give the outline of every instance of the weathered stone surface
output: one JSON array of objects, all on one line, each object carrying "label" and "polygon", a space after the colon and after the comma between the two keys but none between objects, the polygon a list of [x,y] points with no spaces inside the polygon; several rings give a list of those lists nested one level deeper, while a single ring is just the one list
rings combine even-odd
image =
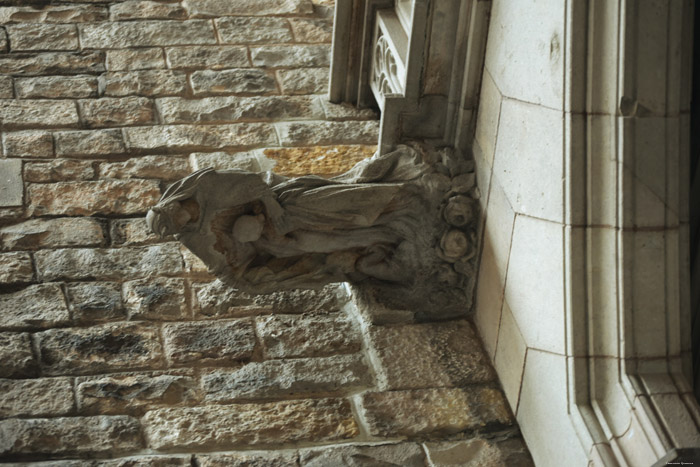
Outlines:
[{"label": "weathered stone surface", "polygon": [[32,351],[29,333],[0,332],[0,375],[7,378],[30,377],[35,376],[38,370],[38,366]]},{"label": "weathered stone surface", "polygon": [[54,133],[56,155],[66,157],[103,157],[124,154],[126,149],[122,137],[120,130],[114,129],[107,130],[69,131]]},{"label": "weathered stone surface", "polygon": [[346,355],[326,358],[318,358],[283,360],[272,360],[249,363],[238,369],[215,370],[203,375],[202,384],[206,401],[227,402],[243,399],[262,399],[335,394],[356,390],[372,383],[368,367],[360,355]]},{"label": "weathered stone surface", "polygon": [[232,148],[258,147],[277,144],[277,138],[274,128],[268,124],[242,123],[240,124],[216,125],[172,125],[152,127],[127,128],[124,130],[128,147],[141,150],[178,149],[189,149],[193,150],[209,148],[217,150]]},{"label": "weathered stone surface", "polygon": [[129,246],[149,244],[159,242],[159,238],[148,227],[145,218],[140,218],[136,219],[119,219],[111,221],[110,234],[112,241],[115,246]]},{"label": "weathered stone surface", "polygon": [[245,94],[249,93],[262,94],[275,93],[277,90],[275,79],[267,72],[261,69],[243,68],[236,68],[224,70],[201,70],[193,72],[191,76],[191,82],[195,95],[208,94],[235,94],[240,93]]},{"label": "weathered stone surface", "polygon": [[191,16],[244,16],[257,15],[261,16],[272,15],[288,15],[309,14],[313,12],[313,4],[308,0],[287,0],[283,1],[275,0],[235,0],[223,2],[216,0],[185,0],[183,3]]},{"label": "weathered stone surface", "polygon": [[101,6],[79,5],[41,5],[41,7],[35,7],[31,6],[21,7],[14,6],[6,7],[0,7],[0,24],[25,23],[74,23],[100,21],[107,19],[107,12],[106,8]]},{"label": "weathered stone surface", "polygon": [[343,303],[341,298],[344,294],[337,284],[331,284],[317,290],[308,290],[302,289],[281,291],[263,295],[253,296],[255,305],[266,308],[276,313],[288,314],[299,313],[328,312],[339,311]]},{"label": "weathered stone surface", "polygon": [[7,52],[8,48],[8,41],[7,34],[5,28],[0,28],[0,51],[3,52]]},{"label": "weathered stone surface", "polygon": [[176,69],[189,68],[206,68],[215,70],[227,68],[244,67],[250,66],[247,54],[247,48],[242,46],[220,46],[198,46],[188,47],[166,48],[165,50],[169,66]]},{"label": "weathered stone surface", "polygon": [[372,156],[376,151],[376,145],[369,145],[365,146],[359,145],[336,145],[334,146],[322,146],[291,148],[273,148],[264,150],[265,156],[276,162],[274,169],[275,173],[290,176],[298,176],[310,174],[325,176],[332,176],[340,174],[350,169],[357,163]]},{"label": "weathered stone surface", "polygon": [[191,173],[191,169],[188,159],[169,156],[141,156],[143,157],[133,158],[123,162],[105,163],[100,164],[99,170],[100,178],[115,178],[119,179],[140,178],[149,178],[165,180],[177,180]]},{"label": "weathered stone surface", "polygon": [[257,334],[263,343],[266,355],[270,358],[283,358],[320,356],[356,352],[361,349],[361,337],[356,324],[351,320],[343,315],[337,314],[276,315],[257,317],[256,322]]},{"label": "weathered stone surface", "polygon": [[468,465],[491,467],[505,466],[522,467],[534,467],[534,464],[523,441],[519,438],[503,439],[492,439],[476,438],[462,441],[446,442],[428,442],[424,444],[430,465],[436,467],[442,467]]},{"label": "weathered stone surface", "polygon": [[0,57],[0,73],[7,74],[60,74],[93,73],[104,71],[104,52],[98,51],[85,51],[76,53],[62,52],[51,52],[35,54],[13,54]]},{"label": "weathered stone surface", "polygon": [[93,127],[119,126],[155,123],[155,115],[152,101],[144,97],[135,97],[111,98],[110,97],[93,100],[80,100],[79,104],[82,118],[86,125]]},{"label": "weathered stone surface", "polygon": [[214,21],[220,37],[223,43],[236,44],[280,43],[291,42],[293,37],[288,23],[285,19],[273,17],[262,17],[258,18],[242,17],[235,17],[233,18],[219,18]]},{"label": "weathered stone surface", "polygon": [[185,271],[189,274],[195,274],[200,276],[204,275],[207,276],[208,267],[196,256],[188,249],[182,245],[180,245],[180,251],[184,261],[185,265]]},{"label": "weathered stone surface", "polygon": [[25,288],[16,292],[0,295],[0,310],[4,310],[0,317],[0,328],[7,330],[16,330],[30,328],[44,328],[63,325],[69,321],[70,317],[64,296],[60,286],[56,284],[37,284]]},{"label": "weathered stone surface", "polygon": [[156,203],[160,196],[160,190],[157,182],[148,180],[103,180],[97,181],[62,182],[51,184],[30,184],[27,189],[28,196],[30,201],[30,211],[35,215],[91,215],[100,213],[105,214],[132,214],[145,212],[151,206]]},{"label": "weathered stone surface", "polygon": [[471,324],[465,320],[449,322],[393,326],[376,326],[369,328],[370,343],[378,358],[380,381],[383,381],[383,389],[412,389],[434,387],[450,387],[487,382],[495,379],[495,374],[478,337]]},{"label": "weathered stone surface", "polygon": [[131,320],[172,320],[185,318],[187,311],[187,307],[184,294],[185,285],[183,279],[154,278],[124,282],[124,300]]},{"label": "weathered stone surface", "polygon": [[26,24],[11,25],[6,27],[9,37],[12,51],[56,50],[61,51],[75,50],[78,49],[78,35],[75,25],[69,24],[36,24],[28,23]]},{"label": "weathered stone surface", "polygon": [[5,99],[10,99],[14,98],[13,82],[11,76],[0,76],[0,98]]},{"label": "weathered stone surface", "polygon": [[225,284],[217,280],[212,282],[201,284],[194,284],[193,291],[196,298],[196,312],[198,318],[219,318],[239,317],[263,311],[265,309],[255,305],[253,299],[250,295],[235,289]]},{"label": "weathered stone surface", "polygon": [[[147,455],[145,456],[136,456],[117,459],[97,461],[92,461],[89,467],[154,467],[191,466],[191,455],[177,456],[165,456]],[[88,466],[79,466],[86,467]]]},{"label": "weathered stone surface", "polygon": [[254,326],[250,319],[238,319],[227,321],[189,322],[166,324],[163,328],[163,336],[165,349],[168,360],[175,364],[182,364],[196,362],[200,365],[207,365],[228,363],[232,361],[249,359],[253,352],[255,344]]},{"label": "weathered stone surface", "polygon": [[146,277],[161,274],[169,275],[181,273],[182,269],[182,260],[176,244],[161,244],[147,247],[127,247],[116,249],[70,249],[44,250],[34,253],[39,277],[44,281],[50,281],[63,278],[74,280],[88,280],[92,279],[111,280],[121,280],[125,277]]},{"label": "weathered stone surface", "polygon": [[34,417],[45,416],[58,416],[70,414],[74,407],[73,386],[70,378],[42,378],[31,380],[16,380],[0,379],[0,417],[30,416]]},{"label": "weathered stone surface", "polygon": [[74,283],[66,285],[66,292],[72,314],[73,320],[80,323],[106,321],[126,318],[121,296],[121,287],[119,283],[109,282],[88,282],[86,283]]},{"label": "weathered stone surface", "polygon": [[0,109],[0,121],[5,128],[25,128],[29,127],[48,128],[55,127],[76,126],[79,122],[76,106],[73,101],[55,100],[11,100],[4,102]]},{"label": "weathered stone surface", "polygon": [[286,401],[261,404],[242,404],[227,406],[213,406],[190,408],[169,408],[150,411],[143,418],[144,429],[150,446],[158,450],[178,448],[182,449],[203,448],[210,449],[214,448],[222,450],[238,446],[263,445],[281,445],[294,442],[307,441],[321,442],[353,438],[360,433],[351,411],[350,405],[346,400],[332,399]]},{"label": "weathered stone surface", "polygon": [[88,180],[94,178],[95,172],[93,165],[90,161],[85,161],[65,159],[58,159],[50,162],[42,163],[29,162],[24,165],[24,177],[26,182],[35,182],[44,183],[48,182]]},{"label": "weathered stone surface", "polygon": [[246,451],[242,452],[221,454],[200,454],[196,455],[197,463],[200,467],[298,467],[296,451]]},{"label": "weathered stone surface", "polygon": [[165,68],[165,58],[162,48],[137,48],[135,49],[113,50],[106,51],[106,66],[109,71],[114,71],[153,69],[158,69]]},{"label": "weathered stone surface", "polygon": [[295,41],[305,43],[331,43],[333,26],[332,22],[325,19],[303,18],[290,18],[290,22],[294,35]]},{"label": "weathered stone surface", "polygon": [[269,67],[318,67],[330,65],[330,47],[326,45],[270,45],[272,46],[251,47],[251,57],[254,66]]},{"label": "weathered stone surface", "polygon": [[371,465],[387,467],[391,466],[414,467],[421,467],[425,466],[423,451],[418,444],[410,443],[403,443],[399,444],[367,445],[350,445],[317,449],[305,449],[300,452],[300,465],[304,467],[327,467],[334,466],[363,467]]},{"label": "weathered stone surface", "polygon": [[78,404],[81,413],[100,414],[141,414],[151,408],[166,406],[176,406],[190,403],[198,398],[198,384],[192,370],[170,371],[172,372],[131,373],[78,378],[76,386]]},{"label": "weathered stone surface", "polygon": [[162,358],[162,352],[156,328],[138,323],[109,323],[85,328],[75,328],[53,329],[35,334],[39,340],[41,364],[45,375],[56,375],[71,374],[82,375],[108,371],[129,370],[159,366]]},{"label": "weathered stone surface", "polygon": [[141,449],[140,425],[136,419],[124,416],[100,416],[98,417],[80,417],[41,419],[11,419],[0,421],[0,455],[6,458],[43,455],[59,456],[78,455],[100,455],[115,454]]},{"label": "weathered stone surface", "polygon": [[101,245],[105,240],[102,226],[100,222],[94,219],[86,218],[59,218],[55,219],[33,219],[17,224],[0,227],[0,249],[8,250],[24,249],[29,250],[49,247],[94,246]]},{"label": "weathered stone surface", "polygon": [[4,253],[0,254],[0,284],[20,283],[25,282],[31,282],[34,276],[30,254],[26,252],[12,252],[10,253]]},{"label": "weathered stone surface", "polygon": [[215,44],[216,40],[213,26],[210,21],[201,20],[179,21],[142,21],[86,24],[80,26],[81,44],[83,48],[110,49],[133,47],[162,46],[201,44]]},{"label": "weathered stone surface", "polygon": [[239,97],[227,96],[225,97],[208,97],[195,100],[172,97],[161,98],[157,100],[161,115],[165,123],[182,123],[203,122],[220,123],[254,121],[271,121],[281,119],[307,119],[322,118],[323,111],[319,101],[315,97],[300,96]]},{"label": "weathered stone surface", "polygon": [[377,144],[379,127],[377,121],[363,121],[329,122],[283,122],[277,124],[282,145],[289,146],[326,145],[337,144]]},{"label": "weathered stone surface", "polygon": [[256,172],[270,170],[274,164],[267,160],[260,149],[250,151],[238,152],[231,154],[223,152],[203,153],[194,153],[190,154],[190,161],[193,170],[211,167],[219,170],[232,169],[232,168]]},{"label": "weathered stone surface", "polygon": [[17,132],[4,133],[3,138],[4,154],[8,157],[21,157],[44,158],[53,157],[54,153],[54,145],[51,133],[44,131],[21,131]]},{"label": "weathered stone surface", "polygon": [[280,84],[282,92],[289,95],[310,94],[320,94],[328,92],[329,71],[327,67],[322,68],[310,68],[302,69],[278,70],[277,74]]},{"label": "weathered stone surface", "polygon": [[93,76],[47,76],[43,77],[35,77],[17,78],[15,82],[18,98],[79,98],[96,97],[98,89],[97,82],[97,78]]},{"label": "weathered stone surface", "polygon": [[481,427],[491,424],[504,425],[513,422],[504,397],[499,390],[482,387],[471,387],[464,389],[450,389],[444,388],[434,389],[386,392],[368,392],[361,395],[361,406],[371,434],[375,436],[393,437],[398,436],[443,436]]},{"label": "weathered stone surface", "polygon": [[22,162],[16,159],[12,160],[0,160],[0,207],[22,206],[24,187],[22,177]]},{"label": "weathered stone surface", "polygon": [[324,99],[321,100],[326,116],[327,120],[374,120],[378,119],[378,115],[374,110],[369,108],[365,109],[360,109],[350,104],[345,103],[339,104],[335,104],[328,102]]},{"label": "weathered stone surface", "polygon": [[115,21],[133,19],[185,19],[187,15],[185,10],[177,3],[163,3],[146,0],[129,0],[124,2],[115,4],[110,7],[110,20]]},{"label": "weathered stone surface", "polygon": [[137,70],[139,71],[115,72],[109,72],[104,74],[100,77],[101,81],[101,87],[104,91],[104,95],[109,96],[127,96],[131,95],[146,96],[163,96],[184,94],[186,92],[187,82],[185,72],[166,70]]}]

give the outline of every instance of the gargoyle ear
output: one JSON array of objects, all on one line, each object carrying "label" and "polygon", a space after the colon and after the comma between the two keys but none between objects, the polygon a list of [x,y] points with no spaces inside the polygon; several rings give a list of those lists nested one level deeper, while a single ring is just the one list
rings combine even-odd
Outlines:
[{"label": "gargoyle ear", "polygon": [[234,238],[239,242],[244,243],[257,241],[261,235],[264,227],[265,217],[262,213],[256,216],[246,215],[240,216],[235,222],[232,231]]},{"label": "gargoyle ear", "polygon": [[159,203],[167,202],[177,200],[182,200],[190,197],[194,194],[201,179],[206,175],[215,171],[212,167],[209,167],[195,172],[170,186],[164,193]]}]

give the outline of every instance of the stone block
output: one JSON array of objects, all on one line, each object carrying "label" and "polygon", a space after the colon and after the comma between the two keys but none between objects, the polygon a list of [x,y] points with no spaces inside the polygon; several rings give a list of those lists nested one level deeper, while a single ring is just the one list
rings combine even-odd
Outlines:
[{"label": "stone block", "polygon": [[379,133],[378,121],[364,121],[330,122],[323,121],[321,122],[281,122],[276,124],[280,135],[280,139],[283,146],[335,145],[340,144],[377,144]]},{"label": "stone block", "polygon": [[301,15],[313,13],[313,3],[309,0],[287,0],[282,2],[278,0],[235,0],[224,2],[217,0],[185,0],[183,4],[191,16],[200,16],[204,17],[217,16],[248,16],[255,15],[259,16],[278,15]]},{"label": "stone block", "polygon": [[330,65],[330,45],[271,45],[269,46],[251,47],[251,57],[254,66],[275,68],[280,67],[318,67]]},{"label": "stone block", "polygon": [[162,354],[157,328],[139,323],[122,323],[105,324],[84,328],[73,328],[53,329],[35,334],[39,341],[40,361],[45,375],[63,375],[68,374],[81,375],[112,371],[131,370],[161,366]]},{"label": "stone block", "polygon": [[360,109],[348,103],[334,104],[326,101],[325,96],[322,100],[322,103],[327,120],[378,120],[378,115],[372,108]]},{"label": "stone block", "polygon": [[366,392],[361,395],[361,410],[368,424],[371,435],[385,437],[412,436],[441,437],[490,425],[500,426],[512,424],[513,420],[501,391],[490,388],[473,386],[465,389],[453,389],[447,388],[384,392]]},{"label": "stone block", "polygon": [[357,324],[342,314],[319,314],[285,315],[276,314],[256,318],[256,328],[257,334],[264,346],[264,353],[269,358],[309,357],[348,353],[360,351],[362,343],[361,336]]},{"label": "stone block", "polygon": [[79,323],[89,323],[122,319],[126,317],[121,295],[121,284],[113,282],[88,282],[84,283],[72,283],[66,285],[66,292],[73,320]]},{"label": "stone block", "polygon": [[26,252],[13,252],[9,253],[4,253],[0,254],[0,284],[5,284],[31,282],[34,278],[34,274],[30,254]]},{"label": "stone block", "polygon": [[148,178],[174,181],[186,176],[192,172],[188,159],[170,156],[144,156],[130,159],[123,162],[103,163],[99,165],[99,172],[100,178],[115,178],[120,179],[143,178]]},{"label": "stone block", "polygon": [[24,187],[22,177],[22,162],[19,160],[0,160],[0,207],[22,206]]},{"label": "stone block", "polygon": [[65,52],[48,52],[29,55],[23,54],[13,54],[0,57],[0,73],[18,75],[53,74],[67,74],[96,73],[104,71],[104,51],[84,51],[75,53]]},{"label": "stone block", "polygon": [[186,93],[187,89],[187,80],[184,72],[167,70],[139,70],[135,71],[115,72],[104,73],[101,77],[101,86],[105,96],[127,96],[131,95],[144,96],[159,96],[178,95]]},{"label": "stone block", "polygon": [[201,467],[298,467],[296,451],[246,451],[242,452],[219,454],[197,454],[196,459],[197,465]]},{"label": "stone block", "polygon": [[267,310],[256,305],[252,296],[246,293],[233,288],[225,284],[218,280],[207,283],[199,283],[193,285],[193,293],[196,298],[196,303],[195,307],[197,318],[201,319],[214,318],[218,319],[225,318],[238,317],[261,312]]},{"label": "stone block", "polygon": [[326,19],[306,18],[290,18],[290,22],[293,32],[295,41],[302,43],[332,43],[333,22]]},{"label": "stone block", "polygon": [[24,378],[36,376],[38,369],[38,365],[33,353],[30,335],[26,333],[0,332],[0,374],[6,378]]},{"label": "stone block", "polygon": [[322,94],[328,92],[329,72],[327,67],[321,68],[312,68],[281,70],[277,71],[277,76],[283,93],[288,95],[311,94]]},{"label": "stone block", "polygon": [[315,395],[330,394],[338,395],[369,386],[373,383],[369,370],[361,355],[346,355],[323,358],[318,358],[283,360],[273,360],[249,363],[238,369],[214,370],[203,375],[202,380],[205,401],[228,402],[237,400],[266,399],[274,399],[290,397],[307,397]]},{"label": "stone block", "polygon": [[107,130],[67,131],[54,133],[56,155],[60,157],[94,157],[98,158],[124,154],[126,150],[120,130],[114,129]]},{"label": "stone block", "polygon": [[210,280],[214,277],[207,273],[208,268],[202,261],[183,245],[180,245],[180,251],[182,256],[185,264],[185,271],[189,274],[197,275],[202,276],[207,276]]},{"label": "stone block", "polygon": [[371,465],[380,466],[425,467],[424,453],[419,444],[412,443],[401,443],[397,444],[363,445],[350,445],[300,450],[300,465],[304,467],[327,467],[334,466],[363,467]]},{"label": "stone block", "polygon": [[97,78],[93,76],[47,76],[43,77],[34,77],[16,78],[15,83],[18,98],[81,98],[96,97],[98,91]]},{"label": "stone block", "polygon": [[73,411],[74,407],[73,385],[70,378],[41,378],[32,380],[18,380],[0,379],[0,417],[26,417],[59,416],[66,415]]},{"label": "stone block", "polygon": [[66,159],[59,159],[48,162],[42,163],[29,162],[24,164],[24,177],[26,182],[38,182],[40,183],[53,182],[89,180],[95,177],[95,171],[91,161],[86,161]]},{"label": "stone block", "polygon": [[527,347],[520,331],[514,320],[508,302],[504,303],[501,315],[497,348],[495,355],[494,365],[499,375],[499,379],[511,407],[517,407],[519,399],[524,366]]},{"label": "stone block", "polygon": [[95,181],[62,182],[50,184],[30,184],[27,190],[30,206],[30,210],[33,215],[72,215],[76,216],[100,214],[130,214],[145,213],[151,206],[155,205],[160,197],[160,189],[157,181],[145,180],[101,180]]},{"label": "stone block", "polygon": [[201,70],[193,72],[190,78],[195,95],[208,94],[265,94],[276,93],[277,89],[275,80],[269,73],[262,69],[244,68],[235,68],[224,70]]},{"label": "stone block", "polygon": [[424,444],[430,467],[438,467],[461,466],[465,465],[484,466],[535,467],[522,438],[498,439],[474,438],[462,441],[428,442]]},{"label": "stone block", "polygon": [[223,97],[207,97],[195,100],[172,97],[161,98],[157,100],[158,106],[164,123],[188,123],[197,122],[220,123],[255,121],[270,121],[282,119],[318,119],[324,116],[322,108],[318,100],[312,97],[300,96],[238,97],[227,96]]},{"label": "stone block", "polygon": [[71,24],[52,24],[26,23],[6,26],[10,41],[12,52],[23,51],[48,50],[62,51],[77,50],[79,47],[77,30],[75,25]]},{"label": "stone block", "polygon": [[105,241],[102,225],[98,220],[87,218],[58,218],[56,219],[33,219],[16,224],[0,227],[0,250],[29,250],[33,249],[78,246],[99,246]]},{"label": "stone block", "polygon": [[293,37],[288,23],[285,19],[276,17],[262,17],[254,18],[242,16],[244,17],[230,17],[218,18],[214,20],[220,38],[223,43],[234,44],[252,44],[273,43],[278,44],[292,41]]},{"label": "stone block", "polygon": [[305,441],[317,443],[349,439],[359,435],[359,430],[348,401],[337,399],[318,399],[314,400],[285,401],[260,404],[241,404],[226,406],[212,406],[188,408],[166,408],[148,412],[142,420],[146,437],[151,448],[159,450],[170,449],[211,449],[224,450],[236,447],[267,445],[276,446]]},{"label": "stone block", "polygon": [[95,417],[73,417],[42,419],[11,419],[0,421],[0,455],[6,458],[14,458],[43,456],[88,456],[99,455],[103,456],[135,451],[142,448],[139,421],[133,418],[125,416],[97,416]]},{"label": "stone block", "polygon": [[79,103],[82,119],[85,124],[90,127],[123,126],[155,123],[155,115],[152,101],[144,97],[135,97],[113,98],[106,97],[94,100],[80,100]]},{"label": "stone block", "polygon": [[190,161],[193,170],[211,167],[217,170],[236,169],[251,171],[253,172],[271,170],[274,165],[272,161],[267,160],[260,149],[250,151],[238,152],[231,154],[224,152],[200,153],[190,153]]},{"label": "stone block", "polygon": [[76,395],[80,412],[87,414],[125,414],[140,415],[148,409],[166,406],[170,407],[188,404],[198,400],[198,385],[193,370],[177,370],[168,372],[126,373],[88,377],[79,377],[76,382]]},{"label": "stone block", "polygon": [[7,330],[12,330],[45,328],[65,325],[70,319],[68,308],[61,287],[57,284],[36,284],[15,292],[0,295],[0,309],[5,310],[0,316],[0,328]]},{"label": "stone block", "polygon": [[8,157],[47,158],[54,156],[54,145],[52,133],[44,131],[21,131],[15,132],[3,133],[3,144],[4,154]]},{"label": "stone block", "polygon": [[[90,467],[169,467],[176,466],[189,467],[193,464],[191,462],[192,455],[164,455],[160,456],[156,455],[136,455],[138,456],[126,457],[117,459],[94,461],[90,464]],[[76,467],[89,467],[81,465]]]},{"label": "stone block", "polygon": [[67,127],[77,126],[79,122],[76,105],[73,101],[63,100],[11,100],[4,102],[0,109],[0,121],[5,129],[18,129],[31,127],[38,128]]},{"label": "stone block", "polygon": [[80,25],[80,32],[81,44],[83,48],[106,49],[114,49],[134,47],[164,46],[202,44],[216,44],[216,39],[213,25],[210,21],[200,20],[191,20],[187,21],[142,21],[120,22],[108,22]]},{"label": "stone block", "polygon": [[185,284],[183,279],[175,278],[156,278],[152,279],[143,279],[125,282],[123,292],[125,304],[131,320],[173,320],[185,318],[188,313],[188,309],[184,294]]},{"label": "stone block", "polygon": [[138,19],[186,19],[187,13],[183,7],[178,3],[163,3],[146,0],[129,0],[124,2],[114,4],[110,6],[110,21],[116,21]]},{"label": "stone block", "polygon": [[320,146],[289,148],[272,148],[264,150],[264,156],[275,162],[274,169],[275,173],[290,176],[299,176],[311,174],[327,177],[343,173],[350,169],[357,163],[372,156],[376,151],[376,145],[334,145],[332,146]]},{"label": "stone block", "polygon": [[255,345],[254,325],[250,319],[239,319],[226,321],[189,322],[167,324],[163,326],[163,336],[167,359],[174,364],[186,364],[195,362],[199,365],[206,365],[229,364],[233,361],[249,359],[252,355]]},{"label": "stone block", "polygon": [[495,379],[495,374],[483,349],[478,336],[469,322],[465,320],[440,323],[414,324],[394,326],[374,326],[369,329],[370,344],[376,355],[376,360],[379,366],[378,373],[382,389],[413,389],[435,387],[452,387],[487,382]]},{"label": "stone block", "polygon": [[41,7],[29,6],[16,6],[0,7],[0,24],[27,23],[73,23],[103,21],[107,19],[107,8],[97,5],[73,5],[42,5]]},{"label": "stone block", "polygon": [[310,290],[300,289],[275,292],[269,294],[253,296],[254,304],[259,307],[263,307],[277,314],[313,313],[316,312],[330,312],[339,311],[344,303],[345,299],[345,292],[336,284],[329,284],[318,290]]},{"label": "stone block", "polygon": [[5,99],[10,99],[14,98],[13,79],[9,76],[0,76],[0,98]]},{"label": "stone block", "polygon": [[216,46],[190,46],[173,48],[169,47],[165,49],[168,64],[172,68],[176,69],[191,68],[224,69],[250,66],[247,53],[247,48],[242,46],[232,46],[218,45]]},{"label": "stone block", "polygon": [[42,281],[50,281],[63,278],[70,280],[122,280],[126,277],[138,278],[159,275],[174,275],[182,272],[182,260],[177,245],[169,243],[144,247],[124,247],[117,249],[89,249],[83,248],[69,249],[43,250],[35,253],[35,259],[39,276]]},{"label": "stone block", "polygon": [[124,131],[128,147],[137,150],[210,150],[233,149],[252,147],[261,147],[278,144],[276,133],[272,125],[257,123],[243,123],[239,124],[215,125],[173,125],[133,128],[125,128]]},{"label": "stone block", "polygon": [[106,69],[110,71],[142,70],[147,69],[160,69],[165,68],[165,57],[162,48],[136,48],[134,49],[112,50],[106,51]]},{"label": "stone block", "polygon": [[145,218],[139,218],[135,219],[116,219],[111,221],[110,231],[110,235],[112,242],[115,246],[132,246],[156,243],[160,241],[159,237],[152,232],[148,227]]},{"label": "stone block", "polygon": [[502,99],[500,92],[493,81],[490,74],[486,70],[483,75],[479,101],[475,138],[482,150],[487,165],[492,167],[495,150]]}]

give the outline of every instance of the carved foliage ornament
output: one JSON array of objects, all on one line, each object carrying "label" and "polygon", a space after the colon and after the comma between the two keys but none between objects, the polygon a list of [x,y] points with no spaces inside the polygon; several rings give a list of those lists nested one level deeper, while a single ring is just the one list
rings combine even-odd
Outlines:
[{"label": "carved foliage ornament", "polygon": [[171,186],[147,216],[149,227],[160,236],[173,235],[207,264],[211,272],[233,287],[253,293],[269,293],[283,289],[318,288],[333,282],[349,282],[368,288],[377,299],[390,305],[413,309],[420,316],[432,317],[465,313],[470,301],[476,245],[475,223],[477,206],[472,196],[475,192],[473,166],[466,162],[446,165],[441,161],[449,159],[444,152],[419,150],[404,145],[394,152],[363,161],[342,175],[329,179],[311,175],[290,179],[271,172],[255,173],[239,170],[216,171],[208,168],[194,173]]}]

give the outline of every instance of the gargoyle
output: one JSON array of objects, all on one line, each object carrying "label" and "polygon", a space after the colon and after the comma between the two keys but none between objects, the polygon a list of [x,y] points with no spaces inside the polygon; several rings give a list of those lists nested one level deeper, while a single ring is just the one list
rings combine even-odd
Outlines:
[{"label": "gargoyle", "polygon": [[[204,262],[215,275],[235,288],[258,294],[296,288],[319,288],[334,281],[372,286],[378,298],[388,300],[395,306],[427,308],[437,305],[434,294],[447,287],[462,289],[467,287],[476,237],[472,228],[475,202],[468,195],[473,186],[464,186],[456,191],[448,169],[432,155],[403,146],[393,152],[363,161],[342,175],[328,179],[316,176],[305,176],[289,179],[271,172],[255,173],[238,170],[201,170],[172,185],[146,217],[150,228],[161,236],[173,235]],[[463,289],[457,302],[451,297],[449,303],[466,312],[465,294]]]}]

